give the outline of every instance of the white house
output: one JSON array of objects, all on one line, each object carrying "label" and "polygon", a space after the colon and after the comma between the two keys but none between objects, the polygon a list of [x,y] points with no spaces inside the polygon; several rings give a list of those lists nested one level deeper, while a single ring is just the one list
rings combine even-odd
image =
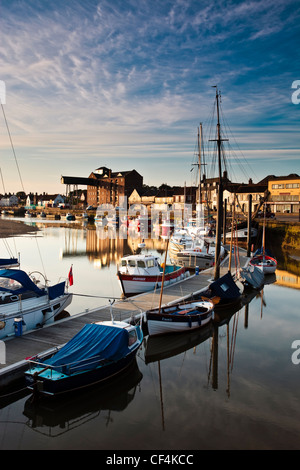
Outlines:
[{"label": "white house", "polygon": [[3,206],[13,206],[18,205],[18,203],[19,201],[17,196],[15,195],[13,195],[7,198],[2,198],[0,201],[0,205]]},{"label": "white house", "polygon": [[64,204],[65,202],[65,198],[59,194],[57,195],[51,195],[45,194],[38,197],[38,206],[47,207],[57,207],[59,203],[60,204]]}]

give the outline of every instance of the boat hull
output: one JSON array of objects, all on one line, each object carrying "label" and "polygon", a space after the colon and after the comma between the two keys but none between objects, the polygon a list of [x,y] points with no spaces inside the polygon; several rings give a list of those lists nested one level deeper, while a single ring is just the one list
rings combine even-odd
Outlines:
[{"label": "boat hull", "polygon": [[215,260],[213,256],[209,255],[207,255],[195,252],[185,252],[187,253],[182,252],[178,252],[176,255],[176,264],[182,265],[183,266],[187,268],[194,268],[198,267],[201,270],[207,269],[213,266]]},{"label": "boat hull", "polygon": [[[234,235],[235,238],[239,240],[247,240],[248,236],[248,229],[246,228],[242,229],[238,229],[237,231]],[[254,238],[256,237],[258,232],[256,228],[252,227],[251,230],[250,234],[250,238]],[[231,238],[231,232],[227,232],[226,235],[226,239],[230,240]]]},{"label": "boat hull", "polygon": [[174,318],[169,318],[163,315],[159,317],[148,316],[147,320],[148,330],[150,336],[161,335],[159,334],[176,333],[185,332],[201,328],[207,324],[211,321],[212,315],[210,315],[205,319],[196,318],[192,319]]},{"label": "boat hull", "polygon": [[267,274],[271,274],[275,273],[277,267],[277,263],[276,259],[269,256],[267,256],[260,255],[252,258],[249,263],[251,266],[255,266],[259,268],[263,273]]},{"label": "boat hull", "polygon": [[74,392],[79,390],[108,380],[119,374],[125,370],[131,365],[135,358],[138,348],[138,347],[125,357],[116,362],[112,362],[108,364],[89,371],[70,375],[66,375],[49,371],[47,375],[41,376],[40,374],[36,382],[33,374],[29,371],[25,373],[25,379],[26,385],[30,390],[34,391],[36,386],[40,395],[55,396],[67,393]]},{"label": "boat hull", "polygon": [[[201,328],[208,324],[212,320],[214,311],[212,303],[208,307],[204,307],[198,311],[194,310],[188,314],[189,309],[188,305],[186,311],[178,309],[172,313],[171,308],[173,307],[167,307],[160,310],[156,309],[151,311],[146,312],[147,326],[149,335],[152,336],[163,334],[185,332]],[[208,302],[198,302],[199,306],[208,304]]]},{"label": "boat hull", "polygon": [[[122,291],[125,296],[135,295],[154,290],[156,288],[160,288],[162,284],[163,274],[150,276],[143,275],[129,274],[124,274],[118,271],[117,275],[119,280]],[[180,281],[184,279],[189,276],[189,272],[186,272],[184,267],[182,267],[169,273],[165,274],[164,283],[165,287],[169,285]]]},{"label": "boat hull", "polygon": [[[57,316],[66,308],[69,306],[72,300],[72,296],[71,292],[49,301],[48,296],[40,298],[23,300],[21,305],[17,299],[14,303],[1,305],[0,308],[0,340],[1,340],[14,335],[20,336],[24,333],[43,326],[44,324],[48,324],[54,321]],[[17,325],[17,318],[22,323]]]}]

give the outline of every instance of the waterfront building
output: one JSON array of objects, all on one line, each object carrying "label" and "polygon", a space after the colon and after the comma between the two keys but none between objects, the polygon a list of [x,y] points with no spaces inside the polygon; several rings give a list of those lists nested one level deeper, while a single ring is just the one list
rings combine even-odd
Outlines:
[{"label": "waterfront building", "polygon": [[298,213],[300,209],[300,178],[298,174],[291,174],[287,176],[281,176],[277,177],[273,175],[268,177],[268,189],[270,193],[269,201],[271,210],[274,212]]},{"label": "waterfront building", "polygon": [[187,204],[191,206],[194,211],[196,207],[196,199],[198,192],[198,188],[195,186],[183,186],[185,187],[176,188],[174,189],[173,202],[177,207],[181,207],[183,209],[185,204]]},{"label": "waterfront building", "polygon": [[1,198],[0,203],[0,205],[4,207],[4,206],[8,207],[9,206],[14,206],[18,205],[19,201],[18,197],[17,196],[13,194],[13,195],[6,197]]},{"label": "waterfront building", "polygon": [[65,197],[59,194],[49,195],[44,193],[44,194],[37,197],[35,196],[36,201],[35,204],[36,204],[40,207],[58,207],[59,204],[64,204],[65,202]]},{"label": "waterfront building", "polygon": [[[252,201],[251,210],[252,214],[258,209],[262,201],[266,199],[267,195],[268,186],[267,182],[263,180],[257,183],[258,184],[253,183],[252,179],[249,179],[248,183],[235,183],[230,181],[227,176],[227,172],[225,171],[222,178],[223,188],[223,202],[227,201],[227,211],[232,212],[235,197],[235,213],[237,214],[241,213],[245,214],[248,213],[249,200],[249,196],[251,193]],[[201,183],[201,197],[202,203],[212,211],[217,211],[217,198],[219,182],[219,178],[205,178]]]},{"label": "waterfront building", "polygon": [[91,173],[88,177],[90,181],[95,179],[95,184],[91,185],[87,185],[87,204],[96,207],[103,204],[111,204],[115,206],[123,205],[124,197],[128,198],[135,189],[138,193],[142,190],[143,182],[143,178],[136,170],[112,172],[112,170],[106,167],[100,167]]},{"label": "waterfront building", "polygon": [[234,201],[235,196],[235,214],[247,214],[249,210],[249,197],[251,194],[251,213],[254,214],[258,210],[259,210],[262,204],[262,201],[266,200],[268,195],[267,190],[267,183],[260,183],[254,184],[251,178],[247,184],[228,183],[224,190],[223,197],[224,200],[227,199],[227,210],[232,212]]}]

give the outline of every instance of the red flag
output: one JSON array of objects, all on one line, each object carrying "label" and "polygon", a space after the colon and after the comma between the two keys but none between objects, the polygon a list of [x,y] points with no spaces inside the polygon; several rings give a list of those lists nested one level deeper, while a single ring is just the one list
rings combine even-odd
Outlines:
[{"label": "red flag", "polygon": [[74,285],[73,284],[73,276],[72,265],[71,267],[68,275],[69,285],[70,286]]}]

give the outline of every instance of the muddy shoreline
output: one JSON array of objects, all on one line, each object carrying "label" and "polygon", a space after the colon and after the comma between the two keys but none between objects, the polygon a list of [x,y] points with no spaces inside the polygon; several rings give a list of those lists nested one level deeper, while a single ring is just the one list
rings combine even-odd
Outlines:
[{"label": "muddy shoreline", "polygon": [[21,221],[9,220],[4,220],[0,219],[0,238],[3,238],[12,237],[29,233],[34,233],[40,230],[36,227],[27,225]]}]

